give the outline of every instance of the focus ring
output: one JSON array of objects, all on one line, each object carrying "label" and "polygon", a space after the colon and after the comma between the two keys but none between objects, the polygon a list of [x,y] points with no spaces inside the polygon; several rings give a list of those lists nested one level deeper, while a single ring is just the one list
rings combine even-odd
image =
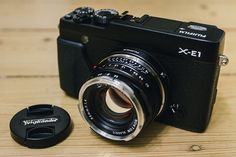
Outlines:
[{"label": "focus ring", "polygon": [[[89,80],[81,87],[79,95],[79,110],[82,116],[92,129],[99,134],[107,138],[114,140],[121,140],[128,141],[132,139],[136,136],[137,136],[143,127],[145,120],[144,114],[141,105],[139,101],[136,97],[132,88],[124,82],[121,81],[109,76],[100,76]],[[86,106],[88,101],[84,98],[85,93],[86,95],[86,90],[90,87],[94,85],[98,85],[100,84],[104,84],[112,86],[124,92],[125,95],[131,100],[134,105],[137,114],[138,120],[137,127],[136,125],[135,131],[130,134],[123,136],[121,136],[109,134],[100,128],[95,124],[93,122],[94,117]]]}]

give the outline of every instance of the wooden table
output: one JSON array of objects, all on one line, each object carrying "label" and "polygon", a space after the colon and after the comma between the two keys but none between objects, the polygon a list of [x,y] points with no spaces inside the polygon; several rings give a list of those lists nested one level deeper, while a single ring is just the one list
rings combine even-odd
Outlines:
[{"label": "wooden table", "polygon": [[[68,156],[72,157],[85,156],[103,156],[107,157],[114,156],[135,156],[201,156],[229,156],[236,157],[236,89],[236,44],[236,0],[180,0],[176,1],[166,0],[151,0],[143,1],[135,0],[117,1],[113,0],[105,1],[80,0],[76,1],[56,0],[27,0],[17,1],[1,0],[0,5],[0,112],[0,157],[13,156],[43,156]],[[58,76],[57,61],[56,39],[58,35],[57,25],[60,17],[79,6],[91,6],[95,8],[114,8],[121,12],[128,9],[133,15],[139,16],[145,13],[156,16],[187,21],[194,21],[211,24],[215,24],[226,31],[225,53],[230,59],[230,64],[226,67],[222,67],[218,89],[218,95],[210,124],[206,132],[201,134],[189,132],[161,124],[153,124],[134,140],[128,143],[108,141],[94,134],[82,120],[77,109],[77,101],[65,95],[59,86]],[[51,103],[62,107],[69,112],[74,124],[74,129],[70,136],[64,141],[56,146],[45,149],[32,149],[26,148],[18,144],[10,137],[9,122],[12,116],[18,111],[25,107],[38,103]]]}]

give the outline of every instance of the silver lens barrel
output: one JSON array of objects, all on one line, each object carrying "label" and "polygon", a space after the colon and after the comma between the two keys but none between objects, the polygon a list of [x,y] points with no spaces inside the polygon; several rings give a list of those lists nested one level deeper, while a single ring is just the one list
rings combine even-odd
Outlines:
[{"label": "silver lens barrel", "polygon": [[[123,81],[107,76],[99,76],[101,77],[96,77],[89,80],[81,87],[79,94],[79,102],[78,107],[81,114],[83,118],[92,129],[97,133],[101,135],[106,138],[118,141],[128,141],[132,139],[137,136],[142,129],[144,125],[145,119],[144,113],[141,105],[139,101],[135,95],[133,89]],[[137,116],[137,120],[136,125],[133,129],[132,133],[122,136],[122,135],[118,133],[117,135],[107,133],[96,125],[93,121],[93,117],[88,115],[88,112],[86,112],[86,103],[84,99],[84,94],[87,88],[88,88],[93,85],[100,85],[102,84],[107,85],[119,90],[120,91],[127,97],[132,104],[135,110]]]}]

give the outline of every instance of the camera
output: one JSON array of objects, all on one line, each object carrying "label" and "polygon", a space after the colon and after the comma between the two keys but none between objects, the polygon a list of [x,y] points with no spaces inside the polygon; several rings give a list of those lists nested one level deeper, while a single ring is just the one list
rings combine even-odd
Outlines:
[{"label": "camera", "polygon": [[127,141],[131,140],[137,136],[143,128],[147,127],[149,123],[156,121],[194,132],[202,132],[206,129],[210,119],[217,92],[217,84],[221,65],[226,65],[228,62],[228,58],[222,54],[224,43],[224,31],[215,26],[191,22],[184,22],[145,15],[141,17],[136,17],[130,14],[126,11],[120,14],[116,10],[110,9],[105,9],[95,10],[89,7],[80,7],[64,16],[60,19],[59,30],[59,36],[57,42],[60,85],[67,95],[80,99],[78,107],[83,118],[94,131],[105,138],[121,141]]}]

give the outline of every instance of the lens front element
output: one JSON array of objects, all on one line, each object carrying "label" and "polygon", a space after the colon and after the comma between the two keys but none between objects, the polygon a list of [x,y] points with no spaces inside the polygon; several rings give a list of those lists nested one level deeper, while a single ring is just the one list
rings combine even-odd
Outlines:
[{"label": "lens front element", "polygon": [[113,88],[109,88],[106,93],[106,97],[105,100],[106,100],[106,104],[109,108],[112,111],[118,113],[125,113],[129,111],[130,111],[133,106],[131,102],[122,92],[117,89]]}]

